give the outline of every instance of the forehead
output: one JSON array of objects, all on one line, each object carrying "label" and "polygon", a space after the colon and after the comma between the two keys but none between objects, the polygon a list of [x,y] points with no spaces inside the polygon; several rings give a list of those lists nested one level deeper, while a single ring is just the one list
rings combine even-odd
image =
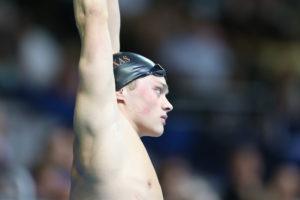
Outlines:
[{"label": "forehead", "polygon": [[166,80],[164,77],[161,77],[150,75],[148,76],[147,76],[143,78],[139,79],[139,81],[147,84],[160,84],[167,85]]},{"label": "forehead", "polygon": [[163,89],[164,93],[168,94],[169,92],[168,86],[164,77],[161,77],[150,75],[139,79],[136,80],[139,82],[137,87],[142,90],[148,90],[149,88],[156,87],[161,87]]}]

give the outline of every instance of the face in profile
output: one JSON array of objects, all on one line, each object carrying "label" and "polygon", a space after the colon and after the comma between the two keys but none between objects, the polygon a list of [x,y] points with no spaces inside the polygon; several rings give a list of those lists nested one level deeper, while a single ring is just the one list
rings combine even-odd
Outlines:
[{"label": "face in profile", "polygon": [[167,118],[167,114],[173,109],[173,107],[166,97],[168,93],[168,87],[166,81],[164,77],[158,77],[151,75],[143,78],[137,79],[134,84],[134,88],[125,87],[123,91],[124,97],[124,102],[126,109],[127,114],[132,122],[133,122],[140,136],[151,136],[155,137],[159,136],[163,133]]}]

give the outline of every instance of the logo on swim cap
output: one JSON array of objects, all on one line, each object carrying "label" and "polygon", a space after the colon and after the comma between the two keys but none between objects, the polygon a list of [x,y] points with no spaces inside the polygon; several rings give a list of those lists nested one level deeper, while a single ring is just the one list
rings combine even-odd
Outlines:
[{"label": "logo on swim cap", "polygon": [[114,58],[113,63],[114,67],[117,67],[123,64],[129,63],[131,60],[128,56],[124,55],[123,56]]}]

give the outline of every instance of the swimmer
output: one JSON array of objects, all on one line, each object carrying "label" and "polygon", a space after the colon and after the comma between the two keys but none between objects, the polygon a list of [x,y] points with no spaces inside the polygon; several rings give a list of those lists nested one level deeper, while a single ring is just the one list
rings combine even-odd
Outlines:
[{"label": "swimmer", "polygon": [[71,200],[163,200],[163,194],[154,167],[140,138],[144,136],[158,137],[163,133],[168,114],[173,108],[167,98],[168,88],[165,77],[166,72],[160,65],[141,55],[129,52],[120,52],[119,36],[120,26],[120,17],[118,0],[74,0],[75,17],[81,40],[81,54],[79,64],[79,73],[80,81],[77,95],[74,122],[75,136],[71,191]]}]

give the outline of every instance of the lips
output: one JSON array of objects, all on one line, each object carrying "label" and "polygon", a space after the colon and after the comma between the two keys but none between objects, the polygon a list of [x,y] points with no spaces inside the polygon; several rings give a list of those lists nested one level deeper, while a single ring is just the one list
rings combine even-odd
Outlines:
[{"label": "lips", "polygon": [[159,118],[161,118],[164,125],[166,124],[166,121],[168,117],[167,115],[164,115]]}]

